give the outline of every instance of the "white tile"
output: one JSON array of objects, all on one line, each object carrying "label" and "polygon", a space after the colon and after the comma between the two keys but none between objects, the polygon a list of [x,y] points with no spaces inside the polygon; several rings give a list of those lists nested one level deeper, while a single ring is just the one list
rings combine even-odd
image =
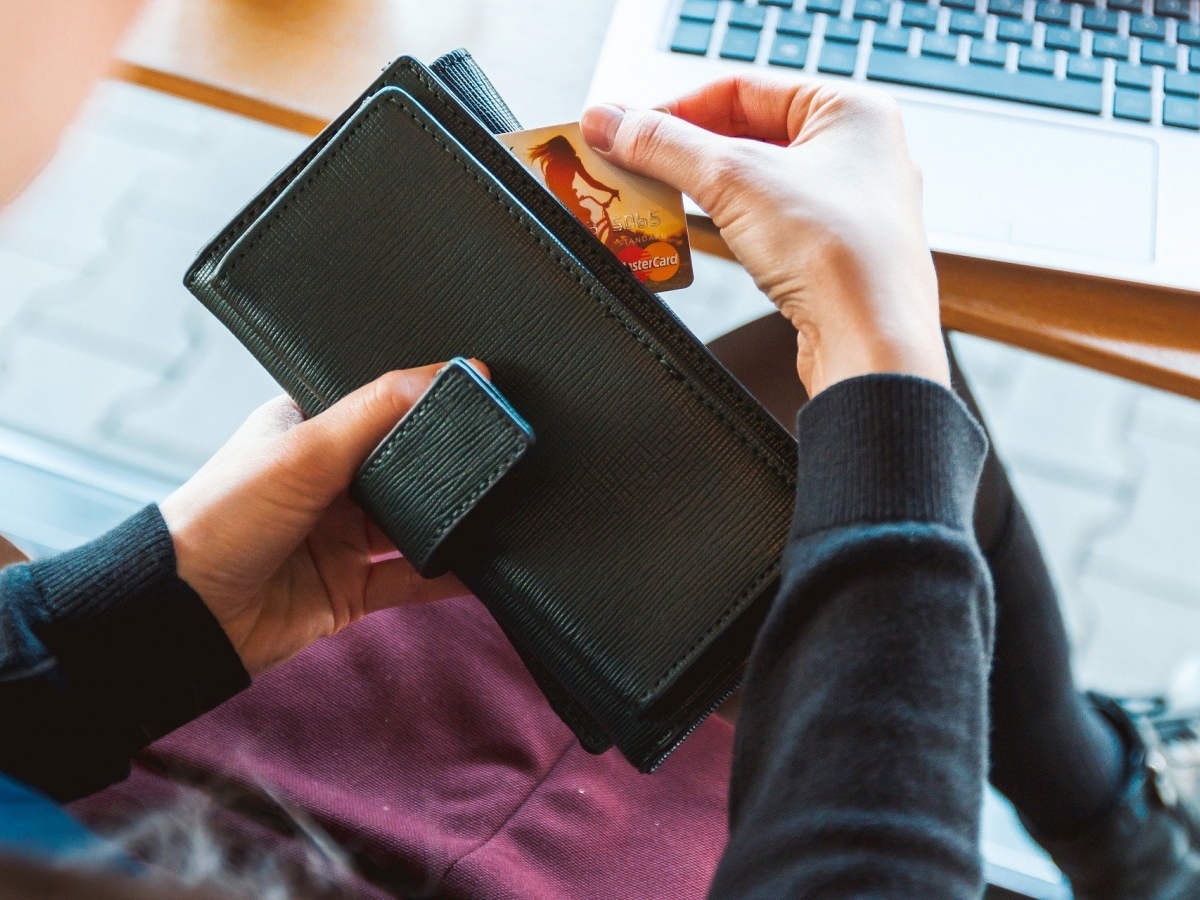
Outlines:
[{"label": "white tile", "polygon": [[1133,433],[1157,437],[1194,447],[1200,447],[1200,401],[1161,391],[1144,388],[1140,392],[1137,409],[1132,426]]},{"label": "white tile", "polygon": [[975,336],[956,332],[951,335],[951,342],[957,359],[973,395],[989,422],[1004,413],[1012,399],[1018,376],[1025,363],[1032,355],[1027,352],[996,342]]},{"label": "white tile", "polygon": [[302,135],[209,109],[203,109],[203,127],[195,151],[187,156],[164,160],[150,175],[147,182],[147,195],[154,200],[207,211],[215,215],[202,227],[207,238],[227,222],[308,145],[310,139]]},{"label": "white tile", "polygon": [[1078,485],[1049,479],[1015,465],[1008,470],[1014,487],[1028,515],[1060,598],[1069,631],[1073,637],[1081,635],[1095,613],[1080,585],[1096,536],[1108,529],[1125,515],[1128,501],[1105,491],[1089,490]]},{"label": "white tile", "polygon": [[1100,489],[1120,491],[1135,473],[1127,445],[1127,433],[1139,390],[1131,383],[1074,365],[1031,354],[1023,362],[1015,378],[1010,400],[995,413],[985,410],[1001,458],[1047,477]]},{"label": "white tile", "polygon": [[1096,542],[1088,570],[1099,576],[1200,608],[1200,567],[1197,563],[1197,552],[1200,547],[1200,444],[1187,444],[1136,433],[1130,440],[1140,472],[1128,519]]},{"label": "white tile", "polygon": [[182,274],[195,256],[200,244],[194,235],[133,215],[122,218],[113,228],[113,248],[88,267],[79,278],[54,291],[45,292],[31,309],[31,329],[44,336],[74,343],[100,355],[110,356],[162,373],[190,349],[196,338],[188,332],[186,317],[198,304],[181,283]]},{"label": "white tile", "polygon": [[58,290],[65,284],[77,276],[74,271],[51,265],[31,257],[0,249],[0,335],[17,318],[19,313],[44,294]]},{"label": "white tile", "polygon": [[197,305],[201,343],[188,365],[117,413],[112,436],[125,450],[124,458],[131,462],[144,458],[172,464],[172,472],[185,478],[217,450],[256,407],[283,392],[279,386],[241,344],[213,317]]},{"label": "white tile", "polygon": [[1120,694],[1156,693],[1167,688],[1173,671],[1179,663],[1200,649],[1200,609],[1163,599],[1156,595],[1096,578],[1085,578],[1080,586],[1096,612],[1087,635],[1076,641],[1076,668],[1082,687]]},{"label": "white tile", "polygon": [[118,400],[149,389],[158,381],[158,376],[141,368],[101,357],[73,347],[27,334],[5,348],[0,376],[0,423],[90,452],[108,456],[112,448],[106,434],[108,411]]},{"label": "white tile", "polygon": [[29,187],[5,212],[0,222],[0,247],[8,247],[65,267],[81,268],[108,247],[110,229],[128,210],[135,201],[136,187],[152,168],[169,157],[161,153],[140,148],[113,137],[75,128],[68,133],[54,158]]},{"label": "white tile", "polygon": [[176,98],[158,91],[118,81],[103,81],[95,87],[75,123],[75,127],[101,134],[148,149],[173,154],[185,155],[194,151],[209,119],[210,108]]}]

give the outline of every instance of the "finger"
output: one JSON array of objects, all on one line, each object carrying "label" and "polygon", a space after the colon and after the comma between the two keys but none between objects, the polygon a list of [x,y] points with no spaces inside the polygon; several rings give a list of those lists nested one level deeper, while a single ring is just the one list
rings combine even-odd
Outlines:
[{"label": "finger", "polygon": [[304,421],[303,413],[291,398],[284,393],[263,404],[254,410],[235,434],[235,439],[256,439],[273,436],[289,430]]},{"label": "finger", "polygon": [[423,579],[406,559],[394,559],[371,566],[366,591],[365,609],[368,613],[392,607],[428,602],[454,597],[470,595],[470,591],[451,573],[434,579]]},{"label": "finger", "polygon": [[808,101],[818,88],[817,84],[790,81],[784,82],[761,76],[737,76],[709,84],[668,104],[667,108],[676,116],[707,130],[723,135],[780,143],[789,142],[795,138],[803,124],[809,105]]},{"label": "finger", "polygon": [[350,394],[324,412],[297,426],[284,436],[287,446],[283,448],[290,466],[301,476],[319,498],[326,504],[345,489],[365,459],[412,407],[430,385],[444,364],[437,364],[419,368],[390,372]]},{"label": "finger", "polygon": [[728,178],[740,170],[740,166],[726,164],[754,150],[755,144],[716,134],[660,110],[632,109],[603,105],[587,110],[580,122],[586,140],[608,159],[622,168],[666,183],[687,194],[710,213],[714,213],[713,200],[720,192],[729,189]]},{"label": "finger", "polygon": [[486,364],[483,361],[473,358],[466,361],[486,380],[491,380],[490,370]]},{"label": "finger", "polygon": [[366,523],[367,542],[370,561],[374,563],[394,558],[402,558],[401,554],[384,532],[368,516]]}]

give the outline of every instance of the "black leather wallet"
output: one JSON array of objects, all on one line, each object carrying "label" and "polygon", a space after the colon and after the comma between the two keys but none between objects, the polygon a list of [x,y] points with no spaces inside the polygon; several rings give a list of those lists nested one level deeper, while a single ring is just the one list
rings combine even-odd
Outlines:
[{"label": "black leather wallet", "polygon": [[247,346],[310,416],[386,371],[461,357],[481,358],[491,370],[491,385],[458,358],[363,465],[353,495],[419,570],[428,575],[450,569],[486,604],[563,720],[593,753],[614,745],[640,770],[650,772],[735,688],[776,586],[793,503],[796,452],[793,440],[665,307],[496,140],[490,131],[515,127],[515,121],[465,53],[438,62],[445,81],[413,58],[400,58],[212,241],[186,275],[186,284]]}]

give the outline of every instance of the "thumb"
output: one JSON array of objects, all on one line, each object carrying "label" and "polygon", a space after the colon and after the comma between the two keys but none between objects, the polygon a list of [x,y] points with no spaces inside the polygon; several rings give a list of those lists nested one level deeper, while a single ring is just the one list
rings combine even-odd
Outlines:
[{"label": "thumb", "polygon": [[653,109],[625,109],[607,103],[587,109],[580,120],[582,135],[594,149],[615,165],[634,173],[661,181],[689,195],[711,215],[721,191],[729,189],[729,179],[736,176],[741,167],[729,164],[744,151],[746,142],[713,133],[664,111]]},{"label": "thumb", "polygon": [[[351,393],[322,413],[286,432],[283,439],[292,443],[291,451],[296,454],[299,470],[305,473],[311,490],[330,501],[346,489],[366,458],[419,400],[445,364],[440,363],[418,368],[390,372]],[[487,376],[485,366],[472,360],[474,366]]]}]

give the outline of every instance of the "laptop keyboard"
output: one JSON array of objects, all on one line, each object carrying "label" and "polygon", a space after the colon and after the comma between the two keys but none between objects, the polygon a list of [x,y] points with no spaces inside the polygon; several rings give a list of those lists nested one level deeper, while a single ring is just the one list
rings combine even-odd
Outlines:
[{"label": "laptop keyboard", "polygon": [[948,91],[1177,128],[1200,130],[1200,0],[1095,0],[1091,3],[1046,0],[684,0],[675,12],[670,49],[678,53],[714,56],[772,67],[796,69]]}]

